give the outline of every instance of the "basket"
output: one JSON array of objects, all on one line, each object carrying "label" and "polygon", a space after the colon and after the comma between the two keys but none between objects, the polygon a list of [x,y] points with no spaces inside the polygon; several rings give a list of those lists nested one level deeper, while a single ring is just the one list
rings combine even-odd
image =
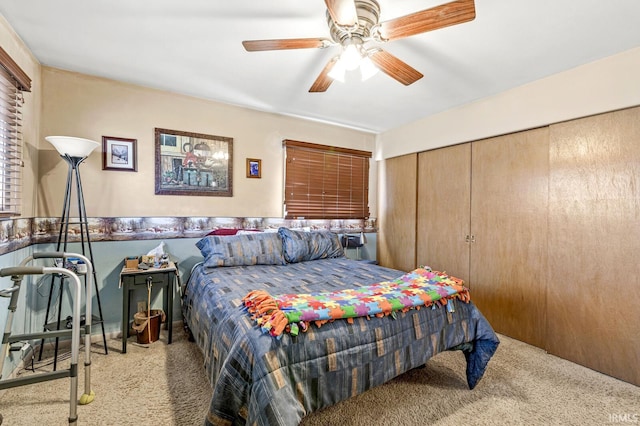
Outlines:
[{"label": "basket", "polygon": [[163,310],[153,309],[148,317],[147,312],[138,312],[134,314],[134,323],[132,327],[137,333],[137,342],[140,344],[148,344],[160,339],[159,338],[160,334],[161,323],[165,321],[165,314]]}]

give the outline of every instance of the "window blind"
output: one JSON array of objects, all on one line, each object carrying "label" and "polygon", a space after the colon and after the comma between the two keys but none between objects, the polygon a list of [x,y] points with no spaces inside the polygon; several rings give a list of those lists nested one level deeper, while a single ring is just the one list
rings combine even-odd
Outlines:
[{"label": "window blind", "polygon": [[285,154],[285,219],[364,219],[369,217],[368,194],[370,152],[290,140],[284,140]]},{"label": "window blind", "polygon": [[22,181],[22,134],[21,130],[22,122],[21,108],[24,101],[22,91],[29,91],[31,82],[29,78],[1,47],[0,50],[0,215],[6,216],[11,215],[19,215],[21,211]]}]

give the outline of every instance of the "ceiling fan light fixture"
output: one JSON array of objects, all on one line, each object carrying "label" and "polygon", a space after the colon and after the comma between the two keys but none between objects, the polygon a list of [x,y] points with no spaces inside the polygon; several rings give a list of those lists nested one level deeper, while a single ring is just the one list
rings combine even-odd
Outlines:
[{"label": "ceiling fan light fixture", "polygon": [[345,81],[346,69],[344,62],[341,58],[337,58],[335,63],[327,75],[334,80],[338,81],[343,82]]},{"label": "ceiling fan light fixture", "polygon": [[356,44],[348,44],[344,49],[340,57],[340,61],[343,63],[345,68],[350,71],[357,69],[360,64],[362,60],[362,55],[359,48]]},{"label": "ceiling fan light fixture", "polygon": [[241,42],[247,51],[279,50],[291,49],[324,48],[331,46],[339,46],[343,49],[339,58],[333,57],[326,64],[310,88],[309,93],[325,92],[334,80],[344,81],[348,70],[360,69],[362,80],[368,79],[379,70],[406,86],[414,83],[423,77],[421,73],[395,56],[379,48],[367,49],[365,45],[397,40],[474,20],[476,15],[475,0],[457,0],[381,22],[379,0],[324,0],[327,7],[326,16],[330,38],[309,38],[246,40]]},{"label": "ceiling fan light fixture", "polygon": [[360,64],[360,70],[362,81],[365,81],[372,77],[378,73],[379,69],[367,55],[362,60]]}]

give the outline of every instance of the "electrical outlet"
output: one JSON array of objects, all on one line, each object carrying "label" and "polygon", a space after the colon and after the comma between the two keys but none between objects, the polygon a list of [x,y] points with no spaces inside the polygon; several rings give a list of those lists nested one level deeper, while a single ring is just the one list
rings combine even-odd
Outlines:
[{"label": "electrical outlet", "polygon": [[137,303],[137,312],[146,312],[147,308],[147,303],[144,301],[140,301],[138,302]]},{"label": "electrical outlet", "polygon": [[30,348],[30,344],[27,342],[25,342],[21,344],[19,342],[15,342],[17,343],[12,344],[9,349],[12,352],[19,352],[21,353],[21,357],[24,358],[25,354],[28,352]]},{"label": "electrical outlet", "polygon": [[21,351],[21,358],[25,364],[25,365],[28,363],[33,361],[34,351],[31,349],[33,349],[29,343],[26,343],[22,346]]}]

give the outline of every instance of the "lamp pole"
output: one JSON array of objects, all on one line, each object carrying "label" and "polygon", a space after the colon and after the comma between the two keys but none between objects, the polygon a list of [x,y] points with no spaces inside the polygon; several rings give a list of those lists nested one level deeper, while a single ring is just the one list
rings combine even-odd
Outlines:
[{"label": "lamp pole", "polygon": [[[105,354],[108,354],[107,344],[95,265],[88,226],[88,221],[79,169],[80,164],[85,161],[89,154],[99,145],[97,142],[85,139],[62,136],[51,136],[44,138],[51,142],[68,165],[68,169],[63,208],[60,223],[60,228],[56,247],[56,251],[67,251],[69,228],[70,224],[80,225],[80,239],[82,255],[86,255],[85,248],[85,238],[88,251],[88,257],[92,264],[92,280],[94,284],[99,316],[97,320],[101,325]],[[57,318],[54,328],[60,330],[62,317],[62,305],[63,277],[57,277],[59,281],[59,296]],[[72,222],[70,217],[71,209],[71,196],[74,186],[74,179],[78,210],[78,222]],[[51,309],[52,297],[56,276],[53,274],[45,317],[45,330],[50,328],[52,324],[47,324]],[[56,371],[59,339],[57,336],[55,341],[53,370]],[[43,356],[44,338],[41,343],[39,354],[39,361]],[[90,334],[92,317],[84,319],[90,323],[88,329]],[[90,344],[90,336],[85,340]],[[85,303],[93,303],[90,299]]]}]

